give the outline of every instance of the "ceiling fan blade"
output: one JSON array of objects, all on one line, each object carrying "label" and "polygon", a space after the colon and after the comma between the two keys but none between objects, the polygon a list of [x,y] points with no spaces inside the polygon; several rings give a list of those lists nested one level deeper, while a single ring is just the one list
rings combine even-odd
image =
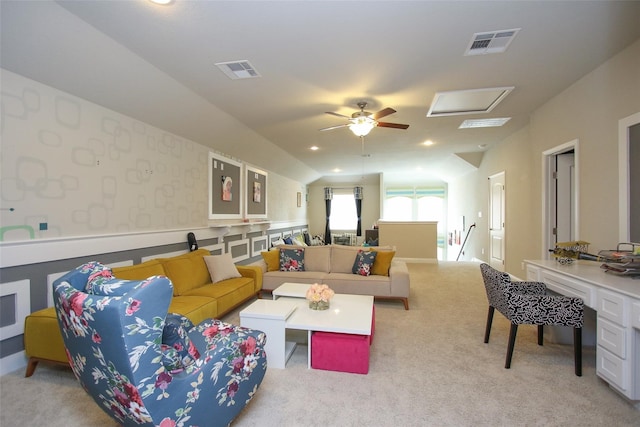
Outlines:
[{"label": "ceiling fan blade", "polygon": [[377,126],[380,127],[385,127],[399,129],[406,129],[410,126],[407,124],[401,124],[385,122],[378,122]]},{"label": "ceiling fan blade", "polygon": [[339,125],[323,128],[319,129],[320,131],[324,131],[336,129],[346,127],[350,125],[348,124],[341,124],[343,125]]},{"label": "ceiling fan blade", "polygon": [[383,117],[387,116],[396,112],[397,111],[392,108],[389,108],[389,107],[372,114],[371,117],[375,120],[377,120]]},{"label": "ceiling fan blade", "polygon": [[339,117],[348,119],[352,119],[351,118],[350,116],[346,116],[338,113],[332,112],[326,112],[324,113]]}]

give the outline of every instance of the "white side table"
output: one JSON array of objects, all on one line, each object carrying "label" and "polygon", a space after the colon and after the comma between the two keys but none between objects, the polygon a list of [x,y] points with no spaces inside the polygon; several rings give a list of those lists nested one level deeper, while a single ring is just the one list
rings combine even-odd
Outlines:
[{"label": "white side table", "polygon": [[284,369],[288,360],[295,349],[296,342],[286,342],[286,319],[296,310],[296,304],[285,300],[270,300],[258,299],[239,313],[241,326],[259,330],[265,332],[267,339],[265,350],[267,354],[268,366],[270,368]]}]

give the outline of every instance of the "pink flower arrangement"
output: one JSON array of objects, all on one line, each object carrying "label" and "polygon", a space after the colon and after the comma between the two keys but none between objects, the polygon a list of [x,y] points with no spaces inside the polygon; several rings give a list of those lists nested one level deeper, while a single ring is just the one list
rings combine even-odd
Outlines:
[{"label": "pink flower arrangement", "polygon": [[332,297],[334,296],[335,292],[325,284],[321,284],[315,283],[310,286],[306,293],[306,299],[311,302],[318,302],[320,301],[325,302],[329,302]]}]

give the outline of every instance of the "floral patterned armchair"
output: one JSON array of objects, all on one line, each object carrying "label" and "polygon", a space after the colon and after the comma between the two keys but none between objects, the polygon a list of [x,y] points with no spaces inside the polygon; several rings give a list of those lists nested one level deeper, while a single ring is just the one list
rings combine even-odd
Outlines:
[{"label": "floral patterned armchair", "polygon": [[235,418],[254,395],[266,372],[265,334],[259,331],[232,325],[216,320],[206,320],[195,327],[186,317],[167,313],[173,290],[172,282],[164,276],[154,276],[142,281],[121,280],[113,277],[109,268],[93,261],[77,268],[54,282],[55,306],[69,361],[74,373],[83,387],[104,411],[125,426],[226,426]]}]

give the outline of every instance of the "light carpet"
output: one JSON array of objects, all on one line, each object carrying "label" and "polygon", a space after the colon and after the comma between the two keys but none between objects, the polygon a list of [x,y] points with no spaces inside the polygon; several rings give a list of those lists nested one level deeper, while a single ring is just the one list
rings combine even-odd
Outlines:
[{"label": "light carpet", "polygon": [[[255,398],[234,422],[233,426],[539,426],[640,426],[640,412],[612,390],[595,374],[595,349],[584,347],[583,377],[574,376],[572,346],[547,343],[541,347],[537,345],[535,326],[524,326],[519,329],[511,370],[504,369],[509,323],[496,312],[490,344],[483,343],[487,304],[478,264],[465,262],[443,262],[436,264],[410,264],[411,285],[410,310],[406,312],[400,302],[376,301],[376,334],[372,348],[369,375],[363,375],[307,369],[307,346],[299,346],[284,370],[269,369]],[[0,423],[1,427],[20,426],[112,426],[116,424],[82,391],[69,369],[41,364],[32,378],[23,378],[23,370],[0,377]],[[223,319],[239,324],[239,308]]]}]

